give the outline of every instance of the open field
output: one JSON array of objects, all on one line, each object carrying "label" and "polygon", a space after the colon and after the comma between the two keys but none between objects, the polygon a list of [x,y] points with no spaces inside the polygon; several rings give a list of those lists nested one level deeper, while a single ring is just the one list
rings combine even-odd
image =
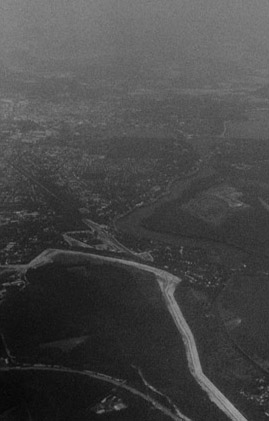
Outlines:
[{"label": "open field", "polygon": [[254,139],[269,139],[269,109],[260,109],[262,110],[257,109],[248,113],[248,121],[230,121],[226,122],[226,128],[225,137],[228,138]]},{"label": "open field", "polygon": [[[1,308],[1,322],[6,340],[11,350],[20,361],[48,364],[58,364],[85,370],[89,369],[107,373],[118,378],[123,378],[134,385],[141,384],[137,370],[139,368],[149,383],[170,398],[186,416],[198,420],[227,419],[209,400],[189,371],[184,345],[181,336],[172,320],[163,300],[161,291],[153,275],[146,273],[141,274],[134,268],[124,268],[118,263],[112,264],[99,256],[100,263],[85,260],[87,255],[81,253],[69,255],[76,260],[71,264],[64,265],[56,261],[51,265],[39,267],[39,260],[34,261],[28,270],[27,277],[30,283],[22,292],[9,297]],[[63,348],[59,341],[84,336],[85,340],[76,342],[78,346]],[[51,342],[50,347],[44,345]],[[193,399],[195,395],[195,406]]]},{"label": "open field", "polygon": [[182,204],[182,210],[187,212],[191,215],[211,225],[216,226],[220,225],[224,221],[228,214],[228,207],[225,202],[218,198],[206,195],[202,195],[196,199],[192,199],[186,204]]},{"label": "open field", "polygon": [[268,356],[269,348],[269,325],[268,310],[269,290],[268,275],[263,275],[252,277],[236,278],[230,281],[227,286],[218,298],[218,306],[219,312],[229,334],[236,344],[251,358],[258,363],[269,372],[269,360]]},{"label": "open field", "polygon": [[260,250],[266,251],[269,247],[269,242],[267,234],[267,227],[269,230],[269,217],[268,212],[264,207],[259,199],[258,193],[264,195],[260,186],[241,180],[231,179],[228,185],[220,183],[216,179],[210,178],[201,182],[195,180],[188,190],[175,200],[161,204],[150,214],[142,222],[143,226],[149,230],[160,233],[181,237],[186,237],[209,240],[229,244],[243,249]]},{"label": "open field", "polygon": [[226,184],[220,184],[203,191],[188,202],[183,204],[181,208],[183,210],[214,227],[220,226],[230,214],[230,216],[236,211],[250,207],[240,199],[244,194],[233,187]]}]

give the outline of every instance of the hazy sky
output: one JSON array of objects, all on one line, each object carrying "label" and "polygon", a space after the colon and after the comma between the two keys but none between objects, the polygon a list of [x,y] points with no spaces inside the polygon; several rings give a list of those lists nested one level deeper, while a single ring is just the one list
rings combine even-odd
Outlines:
[{"label": "hazy sky", "polygon": [[227,56],[235,59],[245,54],[254,54],[269,58],[269,0],[0,0],[0,47],[2,52],[27,52],[34,56],[51,57],[63,56],[92,58],[113,55],[124,56],[135,55],[143,59],[147,54],[161,59],[163,55],[176,58],[187,52],[191,55]]}]

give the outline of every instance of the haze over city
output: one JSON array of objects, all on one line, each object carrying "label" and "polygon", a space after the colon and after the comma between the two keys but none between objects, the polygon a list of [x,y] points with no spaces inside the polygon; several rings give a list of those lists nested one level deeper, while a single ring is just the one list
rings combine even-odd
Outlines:
[{"label": "haze over city", "polygon": [[230,60],[245,66],[251,66],[269,62],[268,32],[269,20],[269,2],[265,0],[182,0],[76,0],[1,0],[0,27],[2,57],[14,63],[29,66],[36,61],[54,58],[60,60],[65,57],[65,63],[77,61],[77,65],[90,61],[101,61],[108,64],[116,58],[138,60],[143,61],[148,60],[160,64],[171,62],[182,63],[187,58]]},{"label": "haze over city", "polygon": [[99,421],[103,416],[110,421],[268,421],[269,409],[269,124],[269,0],[0,0],[0,419],[4,421]]}]

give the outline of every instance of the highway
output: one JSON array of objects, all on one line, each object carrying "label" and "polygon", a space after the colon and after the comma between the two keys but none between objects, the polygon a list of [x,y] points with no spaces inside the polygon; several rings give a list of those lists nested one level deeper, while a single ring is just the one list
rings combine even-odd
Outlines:
[{"label": "highway", "polygon": [[212,402],[214,402],[231,420],[238,421],[248,421],[210,380],[203,372],[198,353],[194,337],[174,297],[174,292],[175,286],[173,285],[163,286],[163,283],[159,281],[159,284],[164,296],[168,308],[178,329],[182,335],[187,353],[188,362],[189,368],[192,374],[201,387],[207,394]]},{"label": "highway", "polygon": [[148,265],[132,261],[80,252],[68,251],[50,249],[43,252],[28,265],[30,269],[41,267],[50,263],[56,263],[64,265],[77,265],[82,264],[88,261],[98,264],[106,264],[113,263],[123,267],[132,267],[155,275],[164,298],[165,302],[177,328],[183,339],[187,356],[189,369],[192,375],[200,386],[207,394],[210,400],[215,403],[222,412],[232,421],[248,421],[237,409],[211,381],[203,372],[194,337],[174,297],[176,285],[181,282],[181,279],[167,272]]}]

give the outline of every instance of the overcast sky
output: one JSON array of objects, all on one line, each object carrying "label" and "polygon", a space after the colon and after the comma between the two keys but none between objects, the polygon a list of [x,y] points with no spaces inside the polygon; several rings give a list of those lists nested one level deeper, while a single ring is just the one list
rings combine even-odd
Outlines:
[{"label": "overcast sky", "polygon": [[269,58],[269,0],[0,0],[0,40],[1,54],[22,51],[29,52],[33,55],[45,57],[57,56],[82,57],[96,57],[137,55],[141,59],[148,55],[161,58],[167,56],[175,59],[182,54],[218,56],[237,58],[245,54],[256,54],[263,58]]}]

